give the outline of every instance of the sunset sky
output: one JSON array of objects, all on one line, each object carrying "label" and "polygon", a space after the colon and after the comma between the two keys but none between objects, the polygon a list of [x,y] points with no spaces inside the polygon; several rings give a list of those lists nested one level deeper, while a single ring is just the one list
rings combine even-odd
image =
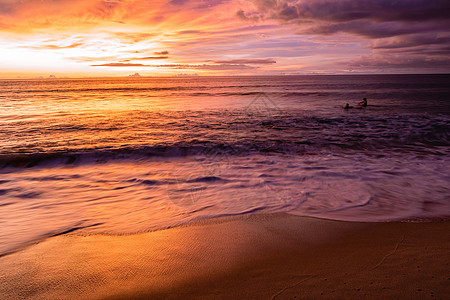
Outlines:
[{"label": "sunset sky", "polygon": [[64,76],[112,76],[127,75],[137,72],[143,75],[197,74],[202,75],[302,74],[383,73],[450,73],[450,2],[446,0],[212,0],[154,0],[0,0],[0,78]]}]

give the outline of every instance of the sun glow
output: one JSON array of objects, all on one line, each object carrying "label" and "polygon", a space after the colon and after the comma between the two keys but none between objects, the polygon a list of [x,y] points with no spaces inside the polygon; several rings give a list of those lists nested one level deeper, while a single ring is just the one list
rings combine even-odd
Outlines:
[{"label": "sun glow", "polygon": [[[365,72],[448,72],[448,22],[435,12],[444,11],[437,2],[418,1],[417,8],[405,4],[364,6],[352,1],[339,1],[327,4],[328,10],[323,10],[322,1],[305,0],[301,1],[284,0],[276,1],[241,0],[188,1],[101,0],[20,1],[0,0],[0,78],[55,73],[67,76],[129,75],[129,71],[149,75],[162,75],[191,72],[214,75],[295,74]],[[420,15],[422,22],[411,20],[411,14]],[[349,16],[342,18],[342,10]],[[368,17],[351,17],[363,14]],[[391,20],[394,14],[399,20]]]}]

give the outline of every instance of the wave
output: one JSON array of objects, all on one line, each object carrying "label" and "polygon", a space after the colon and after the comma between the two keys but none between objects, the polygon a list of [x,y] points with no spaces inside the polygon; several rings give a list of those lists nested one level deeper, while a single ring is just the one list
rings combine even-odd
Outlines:
[{"label": "wave", "polygon": [[[40,134],[46,137],[41,139],[53,143],[41,144],[26,141],[11,148],[4,148],[0,155],[0,168],[11,167],[30,167],[50,163],[66,165],[89,162],[103,162],[120,159],[140,159],[152,157],[180,157],[200,155],[221,159],[228,156],[258,154],[310,155],[318,153],[384,155],[411,153],[419,155],[448,155],[450,150],[450,125],[449,118],[445,116],[438,117],[418,116],[363,117],[355,115],[334,117],[320,116],[297,116],[287,115],[257,116],[258,110],[252,116],[249,111],[246,115],[223,115],[223,122],[200,114],[186,123],[180,121],[155,124],[152,118],[144,116],[145,120],[139,129],[141,136],[126,127],[122,129],[118,126],[110,143],[101,140],[89,148],[83,143],[84,139],[80,138],[75,142],[68,140],[75,127],[79,135],[85,130],[85,138],[94,141],[98,133],[110,129],[112,125],[108,123],[106,129],[99,126],[93,127],[89,124],[67,124],[62,127],[39,128]],[[171,137],[175,134],[179,137],[172,142],[157,142],[148,145],[148,137],[154,132],[159,135],[163,129]],[[15,133],[1,132],[5,137]],[[57,136],[60,140],[51,141]],[[31,130],[37,130],[34,125]]]},{"label": "wave", "polygon": [[[313,155],[331,153],[338,155],[349,155],[357,153],[372,156],[382,157],[386,155],[401,155],[408,151],[420,155],[432,154],[435,155],[449,155],[448,147],[438,148],[434,149],[411,147],[396,148],[392,146],[385,145],[392,152],[382,151],[377,151],[376,147],[373,147],[372,151],[366,151],[370,146],[357,144],[351,145],[328,144],[328,147],[319,147],[316,145],[309,145],[305,143],[282,145],[262,143],[258,144],[254,143],[250,145],[234,145],[236,146],[213,144],[208,146],[192,145],[177,145],[128,147],[112,149],[95,149],[82,151],[18,154],[0,155],[0,169],[17,168],[30,168],[40,166],[50,167],[55,166],[73,165],[99,163],[106,163],[112,161],[122,161],[131,160],[135,161],[162,158],[179,158],[191,156],[202,156],[219,161],[225,160],[235,156],[246,156],[254,154],[265,155]],[[218,180],[216,177],[198,179],[201,181],[213,181]],[[151,182],[145,182],[145,184],[152,185],[157,183]]]},{"label": "wave", "polygon": [[240,148],[231,148],[231,146],[214,144],[208,146],[183,144],[180,143],[171,145],[137,146],[125,147],[121,147],[113,149],[88,149],[81,151],[38,152],[34,153],[0,154],[0,168],[12,167],[19,168],[28,168],[43,165],[67,165],[83,163],[104,163],[113,160],[126,160],[130,159],[134,160],[139,159],[161,157],[182,157],[196,155],[202,155],[215,157],[249,153],[250,148],[246,149]]}]

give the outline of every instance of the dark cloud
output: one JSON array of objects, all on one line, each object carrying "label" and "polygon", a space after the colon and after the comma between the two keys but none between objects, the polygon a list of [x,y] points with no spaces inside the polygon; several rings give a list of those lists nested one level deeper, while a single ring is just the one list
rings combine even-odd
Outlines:
[{"label": "dark cloud", "polygon": [[191,0],[172,0],[167,3],[170,5],[174,5],[178,6],[179,5],[183,5],[190,1]]},{"label": "dark cloud", "polygon": [[425,56],[442,57],[446,57],[450,59],[450,46],[444,45],[446,46],[436,45],[419,45],[421,46],[409,47],[394,48],[384,49],[375,49],[374,53],[385,53],[389,55],[395,55],[399,54],[404,55],[420,55]]},{"label": "dark cloud", "polygon": [[255,12],[246,13],[242,10],[238,10],[236,14],[237,17],[242,20],[247,21],[258,21],[260,20],[260,16]]},{"label": "dark cloud", "polygon": [[378,39],[373,42],[368,46],[373,49],[390,49],[407,48],[419,46],[424,45],[432,46],[433,45],[442,45],[446,48],[448,48],[447,45],[450,45],[450,34],[445,36],[437,34],[433,33],[429,34],[406,35],[393,38],[385,39]]},{"label": "dark cloud", "polygon": [[341,32],[345,32],[369,38],[380,38],[397,36],[407,34],[439,31],[443,28],[439,21],[438,24],[432,22],[407,24],[403,23],[390,21],[381,23],[368,20],[357,20],[348,22],[312,26],[299,33],[306,34],[310,34],[329,35]]},{"label": "dark cloud", "polygon": [[341,0],[251,0],[255,5],[256,11],[238,11],[236,16],[242,20],[250,20],[249,16],[253,16],[252,20],[262,20],[275,19],[283,23],[296,24],[299,35],[328,36],[340,33],[345,33],[363,38],[371,54],[342,64],[348,63],[349,69],[365,69],[379,72],[385,69],[408,70],[415,68],[426,70],[441,70],[450,68],[449,60],[450,38],[450,1],[446,0]]},{"label": "dark cloud", "polygon": [[155,55],[169,55],[169,51],[165,50],[164,51],[158,52],[154,52]]},{"label": "dark cloud", "polygon": [[236,14],[236,16],[242,20],[246,20],[250,19],[244,14],[246,13],[242,10],[238,10]]},{"label": "dark cloud", "polygon": [[[324,0],[252,0],[258,9],[259,19],[275,19],[285,22],[293,22],[302,25],[302,34],[322,34],[327,35],[339,32],[346,32],[374,38],[429,31],[447,31],[450,25],[450,2],[446,0],[413,0],[407,1],[385,0],[338,0],[334,1]],[[242,19],[248,14],[238,10],[238,16]]]},{"label": "dark cloud", "polygon": [[167,3],[169,6],[173,6],[177,7],[181,6],[185,7],[188,6],[196,10],[202,10],[211,8],[220,5],[224,3],[229,2],[228,0],[172,0]]},{"label": "dark cloud", "polygon": [[448,20],[450,18],[448,12],[450,6],[448,0],[411,0],[407,1],[387,0],[336,0],[334,1],[324,0],[253,0],[262,17],[269,19],[291,20],[302,19],[320,20],[336,22],[341,22],[364,19],[374,20],[379,22],[396,21],[422,21],[442,19]]},{"label": "dark cloud", "polygon": [[214,63],[219,64],[231,64],[235,65],[235,64],[239,65],[250,64],[272,64],[276,63],[276,61],[270,58],[266,58],[268,59],[242,59],[226,60],[214,61]]},{"label": "dark cloud", "polygon": [[3,15],[11,15],[15,13],[17,5],[18,4],[10,2],[4,3],[0,2],[0,14]]},{"label": "dark cloud", "polygon": [[196,30],[186,30],[182,31],[179,31],[178,34],[201,34],[206,33],[208,32],[204,32]]},{"label": "dark cloud", "polygon": [[[202,65],[187,65],[189,69],[194,69],[213,70],[237,70],[252,69],[256,69],[256,67],[250,66],[243,64],[204,64]],[[180,68],[184,70],[184,67]]]},{"label": "dark cloud", "polygon": [[150,65],[131,63],[107,63],[103,64],[90,65],[96,67],[149,67],[158,68],[181,69],[187,69],[208,70],[237,70],[252,69],[256,69],[256,67],[250,66],[243,64],[172,64],[154,65]]}]

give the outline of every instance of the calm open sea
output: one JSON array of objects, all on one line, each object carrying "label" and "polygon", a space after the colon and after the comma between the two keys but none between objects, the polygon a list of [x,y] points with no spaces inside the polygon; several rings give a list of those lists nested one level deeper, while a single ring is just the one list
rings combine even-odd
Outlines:
[{"label": "calm open sea", "polygon": [[[165,228],[200,219],[251,213],[289,212],[293,214],[341,220],[369,221],[403,220],[450,217],[450,75],[390,75],[386,76],[306,76],[81,79],[41,80],[0,80],[0,253],[5,253],[46,237],[83,228],[94,233],[131,233]],[[365,96],[370,106],[359,108],[356,104]],[[355,107],[347,110],[341,108],[347,103]]]}]

